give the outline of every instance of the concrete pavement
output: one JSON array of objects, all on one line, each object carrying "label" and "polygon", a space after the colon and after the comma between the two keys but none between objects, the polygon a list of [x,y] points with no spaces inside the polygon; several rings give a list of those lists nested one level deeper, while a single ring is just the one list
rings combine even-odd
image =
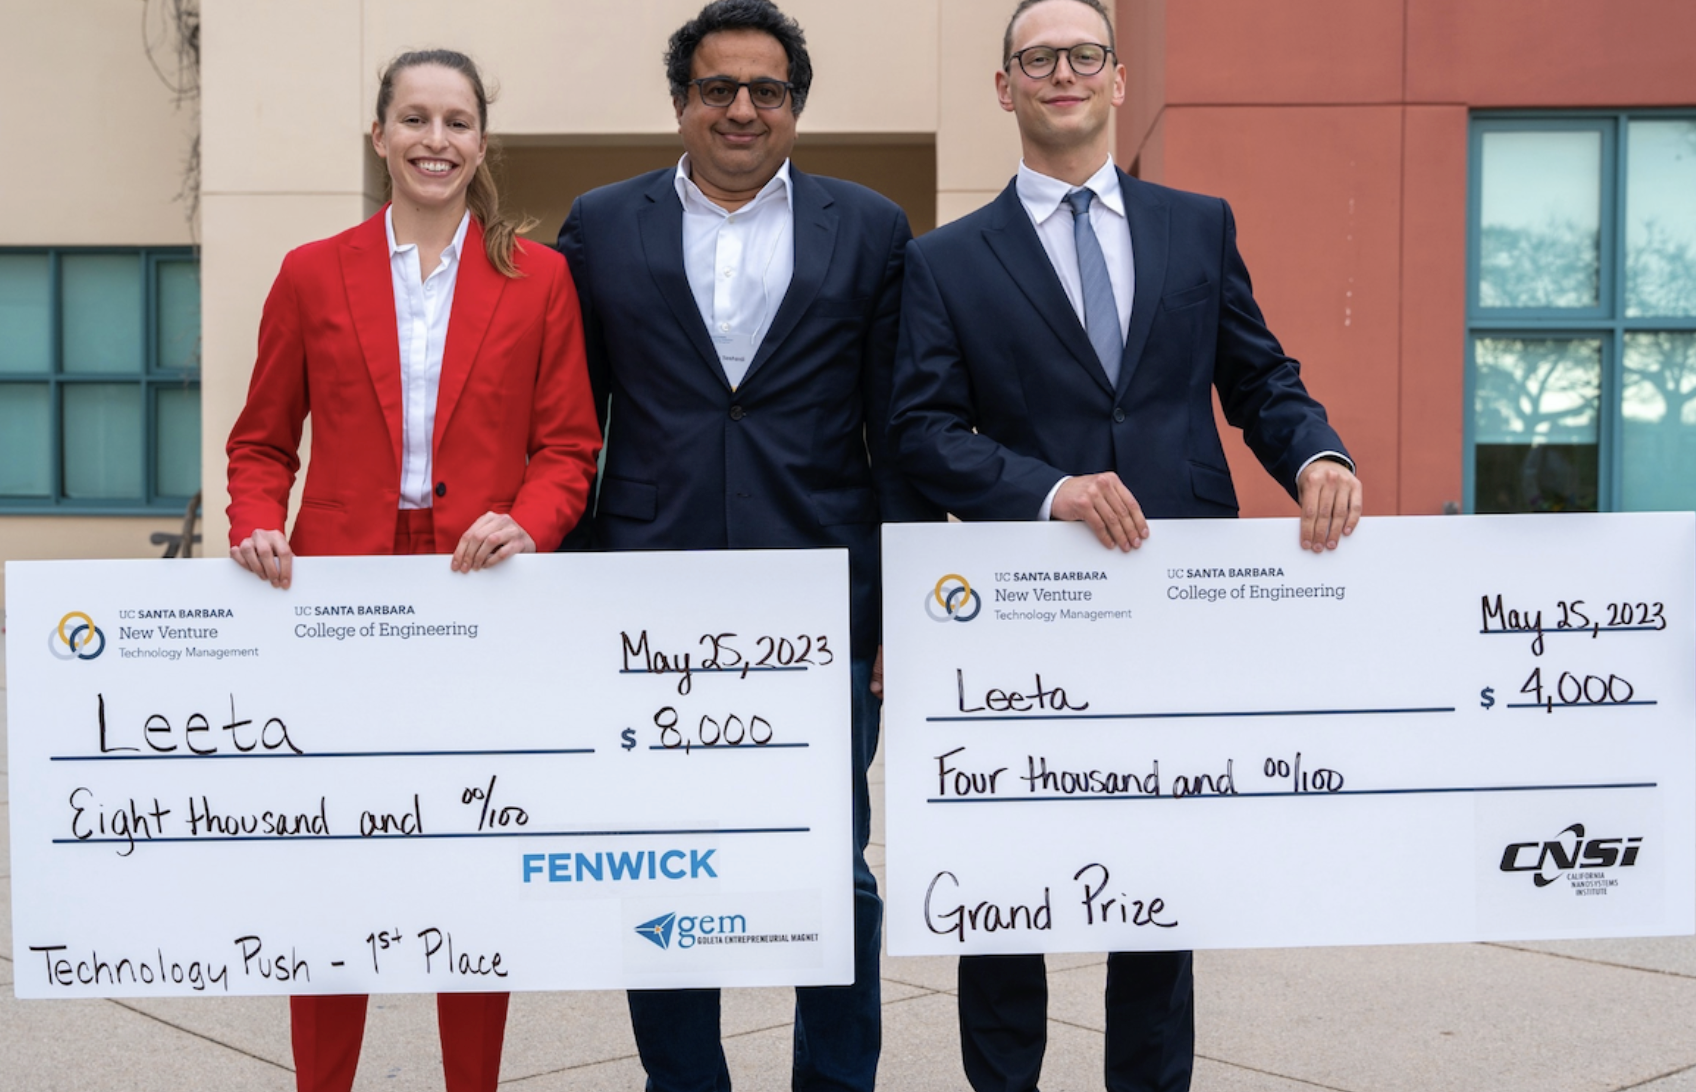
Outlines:
[{"label": "concrete pavement", "polygon": [[[1198,1092],[1421,1092],[1442,1089],[1494,1092],[1696,1092],[1696,937],[1618,941],[1210,952],[1197,955]],[[0,1092],[143,1092],[190,1089],[292,1090],[286,1002],[282,998],[26,1002],[12,998],[10,854],[5,751],[0,747]],[[643,1085],[621,993],[515,994],[507,1033],[502,1088],[520,1092],[635,1092]],[[884,1036],[880,1088],[900,1092],[966,1092],[955,1041],[953,960],[884,958]],[[1050,1025],[1044,1092],[1101,1089],[1103,959],[1093,955],[1050,959]],[[372,999],[358,1091],[421,1092],[442,1087],[432,999],[391,995]],[[723,1027],[734,1082],[746,1092],[779,1092],[787,1087],[792,994],[776,989],[727,991]],[[882,824],[874,828],[873,866],[882,866]],[[4,697],[5,661],[0,649],[0,700]],[[881,798],[881,767],[873,791]]]}]

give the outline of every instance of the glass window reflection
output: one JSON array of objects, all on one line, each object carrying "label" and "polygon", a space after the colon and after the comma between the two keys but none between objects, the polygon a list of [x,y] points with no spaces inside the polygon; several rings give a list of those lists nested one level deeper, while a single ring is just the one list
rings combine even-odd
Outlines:
[{"label": "glass window reflection", "polygon": [[1631,122],[1628,129],[1628,173],[1626,215],[1626,314],[1631,317],[1656,316],[1696,316],[1696,120],[1647,120]]},{"label": "glass window reflection", "polygon": [[1475,387],[1474,410],[1475,512],[1596,511],[1598,503],[1599,434],[1602,345],[1599,339],[1482,337],[1474,341]]},{"label": "glass window reflection", "polygon": [[1599,305],[1602,139],[1599,131],[1490,131],[1483,133],[1478,252],[1479,258],[1478,303],[1483,308],[1593,308]]},{"label": "glass window reflection", "polygon": [[1623,442],[1622,509],[1636,511],[1696,509],[1696,333],[1657,332],[1628,334],[1625,339],[1623,399]]}]

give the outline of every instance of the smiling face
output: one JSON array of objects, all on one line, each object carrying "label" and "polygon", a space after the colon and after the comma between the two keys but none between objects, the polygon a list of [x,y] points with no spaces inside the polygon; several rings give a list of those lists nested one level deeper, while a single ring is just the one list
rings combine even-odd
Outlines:
[{"label": "smiling face", "polygon": [[[793,96],[788,96],[782,106],[767,110],[754,108],[747,89],[740,89],[729,107],[713,108],[701,102],[699,88],[691,85],[685,98],[676,102],[679,131],[690,160],[692,179],[705,195],[721,204],[749,201],[776,173],[791,152],[797,136]],[[693,55],[692,78],[723,77],[740,82],[762,79],[788,80],[788,56],[779,40],[758,30],[730,30],[711,33],[702,40]]]},{"label": "smiling face", "polygon": [[372,126],[372,142],[377,155],[386,161],[395,202],[424,212],[463,212],[470,182],[485,156],[486,146],[475,89],[464,75],[442,65],[424,64],[401,69],[393,78],[394,94],[383,119]]},{"label": "smiling face", "polygon": [[[1105,158],[1112,109],[1124,101],[1126,72],[1115,56],[1108,58],[1113,62],[1092,76],[1078,76],[1072,69],[1069,57],[1061,57],[1050,75],[1038,80],[1025,75],[1015,59],[1007,70],[996,73],[996,88],[1002,107],[1016,115],[1023,142],[1052,155],[1100,150]],[[1023,13],[1013,27],[1012,46],[1014,53],[1036,45],[1065,48],[1084,43],[1108,44],[1110,33],[1101,16],[1091,8],[1074,0],[1046,0]]]}]

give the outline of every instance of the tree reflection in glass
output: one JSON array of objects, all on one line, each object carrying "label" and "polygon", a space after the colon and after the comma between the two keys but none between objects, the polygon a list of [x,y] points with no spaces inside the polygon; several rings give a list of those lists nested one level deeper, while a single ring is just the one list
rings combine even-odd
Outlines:
[{"label": "tree reflection in glass", "polygon": [[1599,261],[1601,133],[1594,131],[1542,131],[1492,131],[1483,135],[1479,251],[1479,306],[1486,308],[1590,308],[1599,305]]},{"label": "tree reflection in glass", "polygon": [[1636,511],[1696,509],[1696,333],[1654,332],[1626,334],[1624,356],[1622,509]]},{"label": "tree reflection in glass", "polygon": [[1598,430],[1602,351],[1600,339],[1481,337],[1474,341],[1475,371],[1474,425],[1475,485],[1474,510],[1481,513],[1518,512],[1596,511],[1598,500]]}]

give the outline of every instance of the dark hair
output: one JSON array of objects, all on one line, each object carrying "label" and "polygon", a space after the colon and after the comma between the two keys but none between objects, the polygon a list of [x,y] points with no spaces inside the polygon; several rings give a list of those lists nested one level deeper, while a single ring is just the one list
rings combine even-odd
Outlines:
[{"label": "dark hair", "polygon": [[[1014,27],[1018,19],[1028,10],[1047,0],[1020,0],[1009,19],[1004,33],[1003,52],[1003,67],[1005,70],[1012,60]],[[1101,16],[1107,28],[1107,44],[1110,49],[1115,49],[1113,22],[1109,10],[1101,0],[1073,0],[1088,7]]]},{"label": "dark hair", "polygon": [[712,33],[736,30],[753,30],[768,34],[780,43],[786,52],[793,113],[798,115],[803,110],[812,80],[812,68],[803,31],[795,20],[787,16],[770,0],[714,0],[671,35],[665,55],[666,71],[673,99],[680,103],[687,98],[693,73],[693,58],[702,41]]},{"label": "dark hair", "polygon": [[[483,228],[486,253],[491,264],[506,277],[520,276],[513,258],[517,234],[535,226],[535,221],[522,221],[501,215],[497,188],[490,164],[498,152],[492,141],[467,190],[467,206]],[[479,129],[487,140],[489,96],[474,61],[464,54],[444,48],[401,53],[390,61],[381,74],[376,106],[376,121],[383,125],[394,97],[396,76],[408,68],[431,65],[447,68],[461,74],[471,86],[478,104]]]}]

